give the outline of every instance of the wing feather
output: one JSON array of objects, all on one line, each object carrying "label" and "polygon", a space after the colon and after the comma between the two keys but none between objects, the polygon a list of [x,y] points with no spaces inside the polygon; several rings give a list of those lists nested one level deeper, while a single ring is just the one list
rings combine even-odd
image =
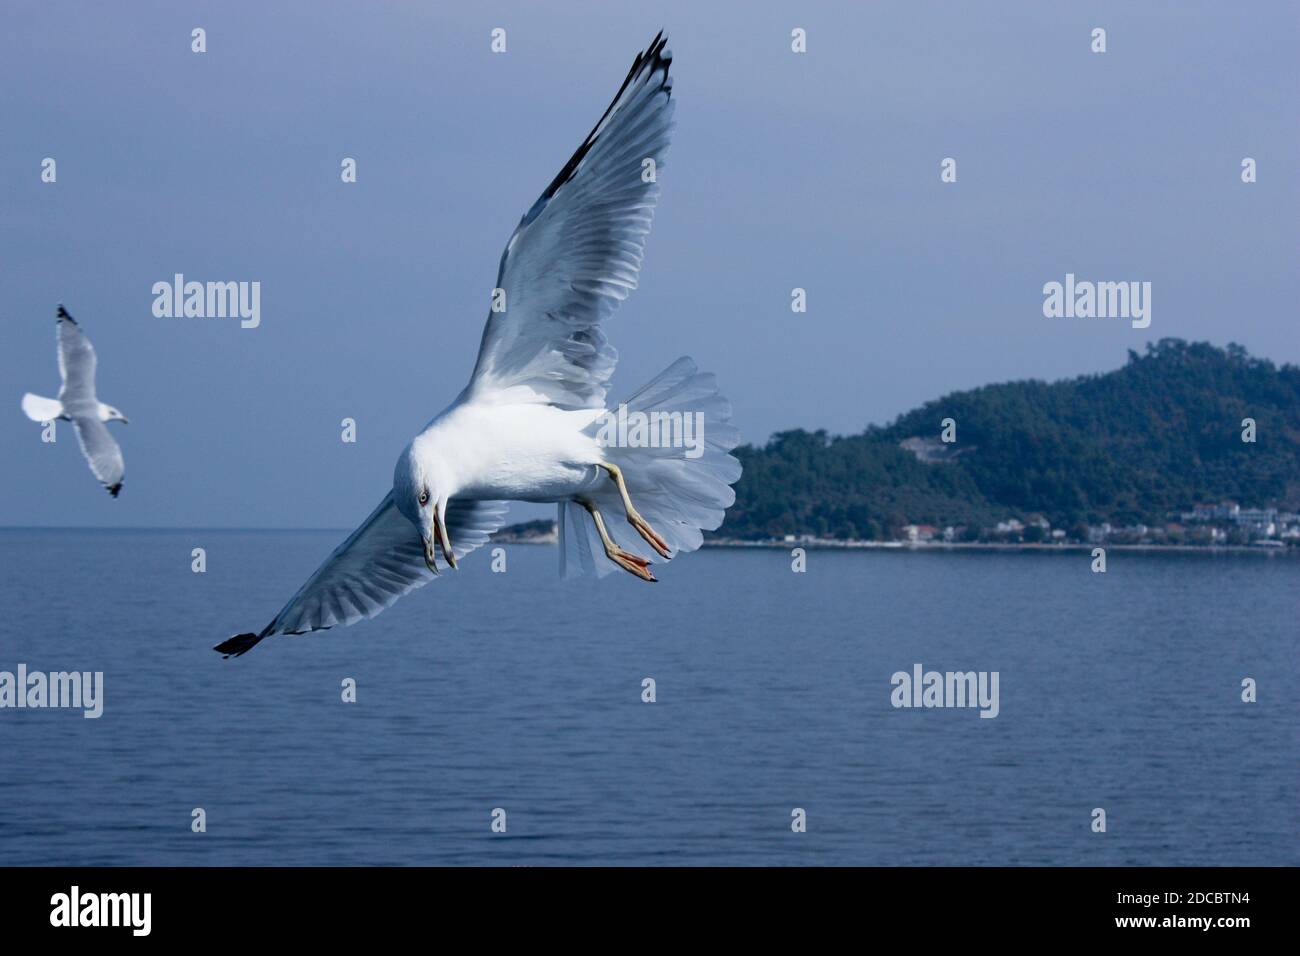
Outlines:
[{"label": "wing feather", "polygon": [[120,448],[104,423],[95,418],[77,416],[73,421],[81,449],[94,476],[103,483],[112,497],[117,497],[124,479],[124,461]]},{"label": "wing feather", "polygon": [[[424,564],[423,546],[418,531],[398,510],[391,491],[369,517],[329,556],[259,635],[240,635],[216,647],[225,654],[242,654],[263,638],[276,634],[300,634],[349,624],[375,616],[409,592],[429,582],[434,576]],[[451,499],[445,517],[457,559],[485,544],[505,520],[506,502]]]},{"label": "wing feather", "polygon": [[71,315],[59,305],[57,324],[58,358],[60,371],[63,381],[59,398],[66,405],[72,401],[95,401],[95,377],[97,361],[93,347]]},{"label": "wing feather", "polygon": [[479,401],[544,402],[564,408],[604,408],[605,393],[618,356],[600,326],[637,285],[644,247],[659,194],[658,183],[644,175],[646,160],[653,160],[656,177],[671,139],[673,105],[667,42],[660,34],[635,60],[620,90],[590,134],[522,219],[502,255],[496,286],[505,291],[505,311],[489,314],[468,394]]}]

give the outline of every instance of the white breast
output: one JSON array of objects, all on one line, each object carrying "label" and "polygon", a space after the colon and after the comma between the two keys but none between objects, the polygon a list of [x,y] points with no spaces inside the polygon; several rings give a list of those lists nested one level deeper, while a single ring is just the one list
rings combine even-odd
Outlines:
[{"label": "white breast", "polygon": [[605,412],[601,409],[566,411],[547,405],[469,405],[460,406],[430,427],[436,434],[436,454],[455,476],[456,495],[473,498],[539,501],[555,501],[570,498],[600,479],[595,465],[603,459],[597,441],[582,431]]}]

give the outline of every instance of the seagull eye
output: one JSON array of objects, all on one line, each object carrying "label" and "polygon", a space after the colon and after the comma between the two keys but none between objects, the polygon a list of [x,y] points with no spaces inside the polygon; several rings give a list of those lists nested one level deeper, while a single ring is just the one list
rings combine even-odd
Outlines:
[{"label": "seagull eye", "polygon": [[429,494],[427,490],[422,490],[419,496],[419,503],[421,507],[426,506],[429,500]]}]

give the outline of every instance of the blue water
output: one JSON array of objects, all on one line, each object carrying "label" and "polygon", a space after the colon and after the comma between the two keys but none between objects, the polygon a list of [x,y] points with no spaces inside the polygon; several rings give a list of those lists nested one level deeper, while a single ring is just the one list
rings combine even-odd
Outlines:
[{"label": "blue water", "polygon": [[[1106,575],[1091,574],[1086,554],[810,552],[807,573],[794,575],[784,551],[707,550],[675,562],[652,587],[620,574],[597,583],[558,581],[553,547],[509,545],[506,573],[491,573],[485,552],[370,622],[313,636],[271,639],[240,660],[223,661],[209,646],[237,631],[260,629],[341,536],[331,532],[0,531],[0,669],[103,670],[106,708],[98,721],[67,710],[0,710],[0,859],[9,864],[1297,864],[1297,594],[1300,560],[1282,555],[1111,554]],[[993,720],[962,709],[901,710],[890,706],[890,675],[920,662],[928,669],[999,671],[1001,714]],[[1240,681],[1257,679],[1259,703],[1241,703]],[[207,549],[208,572],[191,573],[191,548]],[[1107,833],[1090,832],[1093,807],[1106,808]],[[507,833],[489,832],[494,807],[506,809]],[[205,808],[207,833],[191,833],[191,809]],[[807,833],[790,831],[793,807],[807,810]],[[341,702],[341,680],[356,679],[358,702]],[[657,702],[641,702],[642,678],[657,681]]]}]

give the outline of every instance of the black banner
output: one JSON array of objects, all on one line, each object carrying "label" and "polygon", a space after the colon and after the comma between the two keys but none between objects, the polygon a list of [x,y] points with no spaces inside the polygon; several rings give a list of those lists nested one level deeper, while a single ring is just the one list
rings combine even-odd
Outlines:
[{"label": "black banner", "polygon": [[39,935],[52,940],[76,930],[78,941],[138,938],[208,943],[258,938],[268,927],[289,932],[298,940],[328,943],[372,937],[377,930],[417,933],[477,925],[497,935],[556,927],[577,935],[596,926],[623,925],[631,932],[659,932],[681,920],[725,925],[735,934],[797,932],[814,916],[820,926],[848,920],[858,934],[911,925],[929,941],[947,939],[1031,939],[1047,929],[1065,938],[1105,936],[1186,940],[1199,937],[1230,945],[1240,934],[1283,926],[1282,908],[1291,897],[1294,872],[1284,869],[755,869],[196,869],[35,868],[0,871],[0,912],[7,940]]}]

